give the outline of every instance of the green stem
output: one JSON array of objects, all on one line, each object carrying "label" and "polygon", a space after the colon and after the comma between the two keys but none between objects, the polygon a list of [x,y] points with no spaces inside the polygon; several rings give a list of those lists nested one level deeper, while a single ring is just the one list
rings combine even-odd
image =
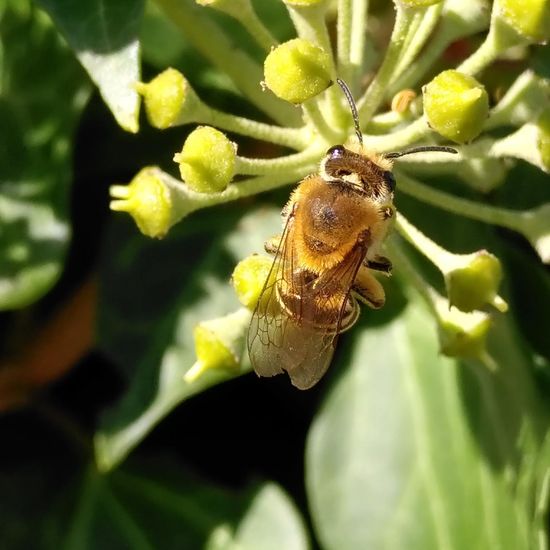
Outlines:
[{"label": "green stem", "polygon": [[396,177],[399,190],[424,202],[456,214],[487,223],[501,226],[521,232],[523,228],[521,217],[522,212],[487,205],[466,199],[460,198],[435,189],[399,172]]},{"label": "green stem", "polygon": [[325,19],[328,4],[325,0],[310,6],[294,6],[286,5],[298,36],[317,45],[327,52],[331,52],[332,50],[330,39],[327,28]]},{"label": "green stem", "polygon": [[412,20],[415,10],[404,8],[398,2],[397,9],[396,19],[389,45],[383,62],[376,75],[363,96],[358,103],[358,109],[360,118],[364,121],[363,126],[370,120],[382,101],[387,87],[389,84],[394,73],[395,68],[402,54],[403,48],[407,35],[408,27]]},{"label": "green stem", "polygon": [[392,82],[398,79],[401,74],[411,65],[430,36],[440,18],[444,2],[440,3],[420,11],[415,15],[407,36],[400,59],[391,78]]},{"label": "green stem", "polygon": [[429,238],[417,228],[413,225],[399,212],[396,218],[396,228],[401,236],[403,237],[429,260],[443,273],[447,272],[447,267],[455,263],[453,254],[449,252]]},{"label": "green stem", "polygon": [[351,34],[351,27],[353,19],[352,4],[352,0],[338,0],[337,35],[337,64],[339,77],[345,81],[350,87],[354,85],[352,78],[353,69],[350,58]]},{"label": "green stem", "polygon": [[302,105],[303,110],[308,122],[308,125],[314,128],[316,133],[325,139],[325,141],[334,143],[342,140],[343,138],[340,132],[328,123],[321,109],[317,98],[313,98],[305,102]]},{"label": "green stem", "polygon": [[282,126],[295,126],[299,124],[299,116],[292,107],[282,102],[272,95],[263,93],[259,84],[263,77],[263,69],[245,53],[236,47],[228,35],[216,24],[207,17],[206,13],[191,0],[154,0],[163,9],[167,16],[179,29],[185,38],[207,59],[215,66],[227,74],[248,99]]},{"label": "green stem", "polygon": [[476,51],[460,65],[456,70],[473,76],[479,73],[494,61],[506,50],[523,42],[522,38],[497,16],[493,15],[489,31],[484,41]]},{"label": "green stem", "polygon": [[[318,148],[313,148],[291,155],[269,159],[248,158],[244,157],[237,157],[236,173],[246,175],[284,174],[295,170],[319,161],[320,153]],[[241,182],[236,185],[241,185]]]},{"label": "green stem", "polygon": [[337,39],[337,58],[338,74],[348,85],[353,94],[357,93],[359,85],[360,72],[363,65],[363,59],[365,47],[367,15],[368,11],[368,0],[338,0]]},{"label": "green stem", "polygon": [[254,10],[246,10],[239,19],[241,23],[256,41],[266,52],[270,51],[272,47],[276,46],[278,43],[277,39],[271,34],[269,30],[259,18]]},{"label": "green stem", "polygon": [[438,315],[436,303],[437,293],[425,280],[415,267],[396,235],[392,235],[385,241],[385,247],[397,271],[411,284],[412,284],[425,301],[434,316]]},{"label": "green stem", "polygon": [[430,135],[432,131],[428,125],[424,115],[411,123],[406,127],[389,134],[377,136],[369,135],[364,135],[363,138],[364,145],[369,149],[379,152],[397,151],[421,140]]},{"label": "green stem", "polygon": [[353,93],[358,93],[360,76],[361,77],[364,59],[369,0],[352,0],[352,4],[351,9],[352,15],[350,35],[349,60],[351,66],[350,85]]},{"label": "green stem", "polygon": [[236,116],[206,107],[202,123],[211,125],[224,130],[236,133],[260,140],[269,142],[298,150],[304,149],[310,141],[310,131],[306,128],[288,128],[267,124]]}]

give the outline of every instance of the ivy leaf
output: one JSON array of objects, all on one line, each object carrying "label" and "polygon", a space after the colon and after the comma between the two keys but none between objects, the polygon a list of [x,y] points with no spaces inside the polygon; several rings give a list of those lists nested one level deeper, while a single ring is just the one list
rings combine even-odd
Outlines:
[{"label": "ivy leaf", "polygon": [[[167,469],[165,465],[154,474],[139,472],[118,471],[107,477],[90,471],[84,480],[75,514],[64,540],[66,548],[96,548],[100,547],[125,548],[200,548],[205,546],[220,546],[220,537],[223,541],[223,548],[256,549],[271,548],[265,542],[265,533],[270,532],[270,541],[280,545],[272,548],[287,548],[299,550],[307,548],[307,539],[302,521],[288,496],[275,484],[267,483],[239,495],[202,484],[193,483],[179,476],[166,474],[159,476],[158,472]],[[257,530],[258,524],[268,531]]]},{"label": "ivy leaf", "polygon": [[[280,230],[280,215],[276,210],[259,209],[241,218],[234,208],[204,210],[174,228],[167,239],[161,242],[148,240],[138,233],[133,225],[120,223],[107,240],[110,248],[106,252],[102,280],[103,295],[100,300],[99,338],[101,347],[128,373],[129,387],[121,402],[106,414],[95,439],[96,460],[101,470],[109,470],[122,460],[150,431],[164,416],[185,399],[213,385],[248,371],[246,364],[240,370],[207,372],[192,383],[185,382],[183,376],[195,362],[193,329],[199,322],[220,317],[240,308],[235,293],[228,280],[237,262],[250,253],[261,251],[265,237]],[[163,269],[150,269],[161,265]]]},{"label": "ivy leaf", "polygon": [[25,306],[42,296],[55,282],[61,270],[70,234],[67,217],[69,184],[71,180],[71,141],[75,126],[89,95],[81,70],[49,21],[39,10],[24,0],[8,2],[0,12],[0,30],[2,57],[0,72],[0,118],[3,122],[0,143],[0,309],[11,309]]},{"label": "ivy leaf", "polygon": [[144,0],[119,0],[112,2],[105,0],[88,0],[84,2],[68,2],[61,0],[38,0],[55,22],[98,88],[105,102],[122,128],[133,133],[138,132],[139,98],[133,86],[140,76],[140,48],[137,36],[144,8]]},{"label": "ivy leaf", "polygon": [[[231,550],[268,550],[272,549],[304,550],[308,548],[307,535],[303,520],[291,499],[281,487],[271,482],[258,483],[238,492],[226,490],[202,482],[198,482],[181,473],[181,465],[166,460],[120,469],[110,475],[101,475],[91,467],[70,484],[70,488],[60,493],[59,486],[44,475],[53,473],[58,467],[41,468],[36,457],[32,469],[22,467],[0,475],[0,488],[11,500],[0,503],[6,525],[0,534],[2,548],[35,548],[39,550],[66,548],[95,549],[99,548],[166,549],[201,548]],[[33,529],[29,529],[28,516],[33,520]]]},{"label": "ivy leaf", "polygon": [[306,459],[307,488],[314,522],[321,541],[327,550],[405,548],[413,550],[480,548],[527,549],[546,539],[544,517],[548,496],[541,487],[550,464],[548,449],[548,415],[534,386],[533,367],[525,354],[509,317],[500,316],[492,333],[490,349],[498,365],[498,371],[493,373],[479,364],[458,362],[439,356],[433,320],[414,296],[402,313],[390,322],[359,333],[350,353],[349,366],[334,385],[314,423],[309,436]]}]

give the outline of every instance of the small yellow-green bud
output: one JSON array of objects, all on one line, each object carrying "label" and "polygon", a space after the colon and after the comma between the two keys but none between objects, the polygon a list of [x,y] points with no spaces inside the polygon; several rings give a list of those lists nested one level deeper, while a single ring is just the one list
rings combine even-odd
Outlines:
[{"label": "small yellow-green bud", "polygon": [[232,280],[238,299],[243,305],[251,310],[255,308],[270,271],[274,259],[264,256],[256,255],[252,255],[239,262],[236,267],[232,275]]},{"label": "small yellow-green bud", "polygon": [[450,305],[456,307],[464,312],[470,312],[482,308],[488,303],[504,313],[508,307],[506,303],[498,294],[498,289],[502,279],[502,269],[499,259],[485,250],[481,250],[472,254],[454,257],[457,261],[454,267],[445,272],[445,281]]},{"label": "small yellow-green bud", "polygon": [[319,94],[332,84],[330,55],[321,48],[310,42],[297,38],[284,43],[272,50],[265,60],[264,65],[264,72],[265,84],[277,97],[294,104],[299,104]]},{"label": "small yellow-green bud", "polygon": [[133,218],[139,229],[144,235],[155,238],[163,238],[171,225],[172,201],[170,192],[167,186],[158,176],[154,167],[145,167],[138,173],[128,185],[114,185],[110,187],[110,194],[115,200],[111,201],[110,206],[111,210],[128,212]]},{"label": "small yellow-green bud", "polygon": [[189,134],[180,153],[174,154],[174,161],[178,163],[182,180],[194,190],[203,193],[211,193],[223,191],[231,181],[235,173],[236,159],[236,145],[232,142],[221,132],[213,127],[201,126]]},{"label": "small yellow-green bud", "polygon": [[430,125],[433,129],[443,136],[457,143],[465,143],[471,141],[481,132],[489,111],[488,95],[484,87],[473,77],[454,70],[448,70],[439,74],[423,89],[424,103],[424,109]]},{"label": "small yellow-green bud", "polygon": [[208,370],[221,370],[238,372],[240,368],[240,362],[244,346],[244,339],[250,320],[250,313],[248,309],[242,308],[237,311],[220,318],[199,323],[193,330],[193,334],[197,361],[184,376],[186,382],[191,383]]},{"label": "small yellow-green bud", "polygon": [[539,118],[537,122],[538,133],[537,146],[539,150],[542,164],[546,171],[550,172],[550,108],[547,108]]},{"label": "small yellow-green bud", "polygon": [[409,110],[411,103],[416,99],[417,95],[415,91],[411,89],[403,89],[396,93],[393,97],[391,103],[391,110],[396,113],[402,114]]},{"label": "small yellow-green bud", "polygon": [[443,0],[397,0],[397,4],[398,3],[406,7],[413,8],[421,8],[426,7],[440,3]]},{"label": "small yellow-green bud", "polygon": [[550,0],[495,0],[494,11],[511,27],[520,35],[529,40],[534,42],[543,43],[550,39]]},{"label": "small yellow-green bud", "polygon": [[200,103],[184,76],[177,70],[169,68],[158,75],[148,83],[137,82],[134,87],[138,93],[143,96],[147,117],[151,125],[161,130],[172,126],[177,123],[181,124],[188,120],[182,120],[182,111],[197,107]]},{"label": "small yellow-green bud", "polygon": [[440,309],[438,319],[438,330],[441,353],[447,356],[454,357],[485,359],[487,355],[486,346],[486,340],[488,332],[491,326],[491,320],[489,315],[485,313],[477,311],[469,313],[463,313],[456,309],[446,310],[444,307]]}]

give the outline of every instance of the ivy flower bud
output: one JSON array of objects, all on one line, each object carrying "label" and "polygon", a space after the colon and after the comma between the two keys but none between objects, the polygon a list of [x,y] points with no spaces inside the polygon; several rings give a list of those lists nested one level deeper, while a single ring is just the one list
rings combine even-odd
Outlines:
[{"label": "ivy flower bud", "polygon": [[531,41],[539,43],[544,43],[550,39],[550,0],[496,0],[494,6],[495,13],[500,17],[521,36]]},{"label": "ivy flower bud", "polygon": [[272,259],[265,256],[253,255],[244,259],[237,264],[232,275],[232,281],[239,301],[246,307],[251,310],[255,308],[269,274],[273,261]]},{"label": "ivy flower bud", "polygon": [[450,305],[456,307],[464,312],[470,312],[483,307],[487,304],[491,304],[501,312],[507,311],[508,307],[506,303],[498,294],[498,289],[502,279],[502,269],[499,259],[485,250],[481,250],[472,254],[458,256],[453,254],[456,265],[445,271],[444,276]]},{"label": "ivy flower bud", "polygon": [[483,312],[477,311],[466,313],[453,309],[449,310],[443,303],[438,309],[438,330],[441,354],[452,357],[474,358],[482,360],[487,360],[488,356],[486,348],[486,341],[488,332],[491,326],[491,320],[489,315]]},{"label": "ivy flower bud", "polygon": [[138,173],[128,185],[115,185],[110,187],[110,194],[115,200],[111,201],[110,210],[128,212],[133,218],[139,229],[144,235],[155,238],[161,238],[165,236],[171,224],[173,202],[170,191],[166,185],[158,175],[156,167],[145,167]]},{"label": "ivy flower bud", "polygon": [[264,72],[265,84],[277,97],[294,104],[300,104],[324,91],[332,83],[330,55],[321,48],[303,39],[297,38],[284,43],[272,50],[265,60],[264,65]]},{"label": "ivy flower bud", "polygon": [[202,193],[211,193],[223,191],[231,181],[235,173],[236,159],[236,145],[232,142],[221,132],[213,127],[201,126],[189,134],[180,153],[174,154],[174,161],[178,163],[182,180],[193,190]]},{"label": "ivy flower bud", "polygon": [[537,122],[538,134],[537,147],[540,154],[541,162],[542,166],[545,171],[550,172],[550,108],[547,108],[539,118]]},{"label": "ivy flower bud", "polygon": [[195,121],[200,109],[201,103],[185,78],[179,71],[169,67],[148,83],[137,82],[134,87],[138,93],[143,96],[147,118],[152,126],[160,129],[164,129],[179,124]]},{"label": "ivy flower bud", "polygon": [[425,86],[423,90],[425,112],[431,127],[441,135],[457,143],[463,144],[472,140],[481,132],[489,111],[488,95],[483,86],[475,78],[454,70],[448,70],[441,73]]},{"label": "ivy flower bud", "polygon": [[208,370],[224,371],[238,373],[240,369],[240,362],[244,347],[244,339],[250,320],[250,311],[242,308],[235,312],[220,318],[202,322],[195,326],[193,333],[197,362],[185,373],[184,380],[189,383],[193,382]]}]

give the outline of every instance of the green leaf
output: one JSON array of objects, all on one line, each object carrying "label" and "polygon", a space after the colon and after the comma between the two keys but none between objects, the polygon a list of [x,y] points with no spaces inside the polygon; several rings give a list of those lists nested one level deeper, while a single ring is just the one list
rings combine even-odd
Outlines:
[{"label": "green leaf", "polygon": [[26,1],[6,3],[0,14],[0,50],[2,54],[0,66],[0,118],[2,125],[0,136],[0,310],[22,307],[32,302],[48,291],[55,282],[61,270],[70,234],[67,217],[69,184],[71,180],[71,141],[77,121],[89,94],[81,70],[45,15]]},{"label": "green leaf", "polygon": [[218,318],[239,308],[238,301],[229,280],[236,263],[248,254],[261,251],[265,238],[280,230],[280,217],[277,211],[260,209],[239,219],[239,211],[233,209],[214,209],[198,213],[175,228],[164,242],[147,240],[128,224],[122,224],[107,238],[110,248],[106,253],[102,281],[103,294],[100,298],[99,334],[101,347],[131,376],[128,393],[105,417],[95,438],[97,463],[102,470],[109,470],[122,460],[149,432],[158,422],[183,400],[213,385],[248,371],[247,361],[239,371],[208,371],[191,383],[184,382],[183,376],[195,362],[193,328],[201,321]]},{"label": "green leaf", "polygon": [[[63,492],[50,487],[47,494],[42,485],[52,485],[41,477],[39,468],[34,464],[34,475],[25,477],[22,473],[16,472],[16,484],[9,475],[0,474],[0,486],[11,499],[5,511],[9,524],[0,534],[1,548],[72,549],[180,549],[267,550],[278,548],[293,550],[304,550],[308,548],[307,534],[302,518],[288,495],[277,484],[270,482],[256,484],[238,492],[226,490],[191,479],[182,473],[181,465],[172,462],[156,460],[144,466],[121,469],[109,475],[101,475],[91,467]],[[34,522],[32,530],[23,520],[27,509]],[[35,500],[40,491],[44,494],[41,501]]]},{"label": "green leaf", "polygon": [[493,329],[490,349],[499,367],[493,374],[479,364],[464,364],[439,356],[434,321],[414,296],[403,313],[389,322],[357,334],[349,355],[349,365],[334,385],[314,423],[309,436],[306,459],[307,487],[314,523],[324,548],[328,550],[406,548],[410,550],[489,548],[517,550],[535,547],[535,541],[545,541],[544,514],[548,489],[540,489],[550,466],[548,446],[541,452],[549,427],[547,410],[543,409],[532,379],[533,371],[509,317],[501,316]]},{"label": "green leaf", "polygon": [[140,76],[140,47],[137,37],[144,9],[144,0],[119,0],[115,2],[106,0],[89,0],[82,2],[69,2],[62,0],[37,0],[50,15],[66,38],[68,42],[98,88],[105,102],[122,128],[133,133],[138,132],[139,98],[133,86]]}]

